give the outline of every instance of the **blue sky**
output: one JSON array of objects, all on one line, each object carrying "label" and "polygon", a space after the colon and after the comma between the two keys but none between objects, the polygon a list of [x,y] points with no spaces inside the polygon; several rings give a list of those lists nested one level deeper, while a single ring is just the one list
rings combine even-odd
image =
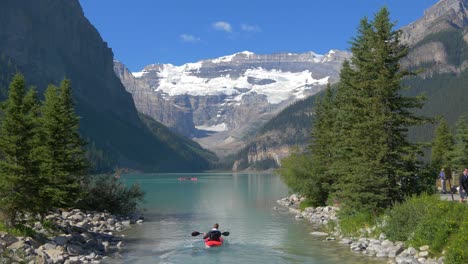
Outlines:
[{"label": "blue sky", "polygon": [[103,38],[114,51],[115,58],[123,62],[132,71],[138,71],[146,65],[153,63],[171,63],[177,65],[227,55],[246,50],[261,54],[280,52],[303,52],[312,51],[322,54],[334,49],[344,50],[349,48],[349,40],[355,35],[359,20],[365,16],[372,17],[381,7],[386,6],[390,9],[392,19],[397,22],[397,28],[410,23],[421,17],[425,9],[435,4],[438,0],[195,0],[134,0],[130,1],[118,0],[79,0],[84,10],[85,15],[98,30]]}]

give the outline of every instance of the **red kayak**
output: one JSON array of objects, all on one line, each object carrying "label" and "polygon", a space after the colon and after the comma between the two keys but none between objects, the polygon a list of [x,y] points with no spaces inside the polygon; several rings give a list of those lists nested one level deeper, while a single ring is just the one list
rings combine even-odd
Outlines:
[{"label": "red kayak", "polygon": [[208,239],[210,238],[206,238],[205,241],[205,245],[208,247],[215,247],[220,246],[222,245],[224,241],[222,237],[221,237],[219,241],[211,240]]}]

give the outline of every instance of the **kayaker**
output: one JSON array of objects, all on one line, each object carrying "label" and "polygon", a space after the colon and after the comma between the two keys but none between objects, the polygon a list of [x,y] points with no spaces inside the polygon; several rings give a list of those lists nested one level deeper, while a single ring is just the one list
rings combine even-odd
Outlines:
[{"label": "kayaker", "polygon": [[204,233],[204,235],[203,239],[210,238],[207,240],[216,241],[220,241],[220,238],[222,234],[219,230],[219,225],[220,224],[216,223],[213,225],[213,229],[211,229],[208,233]]}]

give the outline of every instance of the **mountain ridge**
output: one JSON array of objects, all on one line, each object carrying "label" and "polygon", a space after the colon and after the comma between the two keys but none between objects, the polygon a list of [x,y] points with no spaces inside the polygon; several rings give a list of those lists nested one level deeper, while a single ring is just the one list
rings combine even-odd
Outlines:
[{"label": "mountain ridge", "polygon": [[327,83],[337,81],[342,61],[349,57],[349,53],[337,50],[332,50],[323,56],[314,52],[294,53],[257,54],[246,51],[177,66],[170,64],[150,64],[141,71],[132,73],[120,62],[114,61],[114,70],[126,88],[132,95],[136,106],[139,111],[154,118],[179,133],[188,137],[193,137],[204,147],[214,151],[219,155],[224,156],[237,150],[244,144],[246,139],[271,117],[293,102],[302,99],[323,89]]},{"label": "mountain ridge", "polygon": [[[193,164],[179,155],[167,144],[155,136],[140,119],[131,95],[125,89],[113,71],[113,52],[94,27],[85,16],[78,0],[4,0],[0,12],[0,54],[6,63],[10,63],[26,77],[27,83],[35,85],[41,94],[49,84],[58,84],[64,78],[72,79],[73,97],[76,103],[76,111],[80,118],[80,134],[96,149],[101,150],[108,164],[105,170],[110,171],[117,167],[126,167],[137,170],[150,171],[198,171],[204,169],[198,164]],[[3,76],[0,87],[8,87],[9,76]],[[5,74],[10,75],[10,71],[1,71]]]}]

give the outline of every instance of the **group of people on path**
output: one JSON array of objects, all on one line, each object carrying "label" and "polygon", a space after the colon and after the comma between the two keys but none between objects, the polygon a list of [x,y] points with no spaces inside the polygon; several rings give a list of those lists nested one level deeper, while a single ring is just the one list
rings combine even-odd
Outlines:
[{"label": "group of people on path", "polygon": [[[468,191],[468,168],[465,168],[459,179],[459,187],[457,188],[460,196],[460,200],[461,204],[467,197]],[[451,177],[451,172],[447,172],[447,174],[443,167],[439,174],[439,179],[441,183],[442,188],[442,192],[443,194],[447,193],[446,187],[446,183],[448,180],[450,184]],[[451,187],[450,185],[448,186]]]}]

